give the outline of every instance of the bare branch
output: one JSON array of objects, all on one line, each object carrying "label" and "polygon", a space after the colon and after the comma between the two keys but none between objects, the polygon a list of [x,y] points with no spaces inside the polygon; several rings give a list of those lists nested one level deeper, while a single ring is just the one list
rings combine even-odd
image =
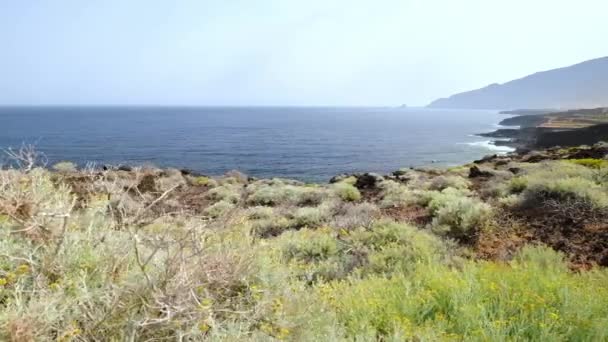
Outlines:
[{"label": "bare branch", "polygon": [[46,166],[48,160],[44,154],[40,152],[36,151],[35,146],[30,144],[23,144],[18,150],[14,150],[11,146],[3,151],[16,163],[18,167],[26,173],[30,172],[36,165]]}]

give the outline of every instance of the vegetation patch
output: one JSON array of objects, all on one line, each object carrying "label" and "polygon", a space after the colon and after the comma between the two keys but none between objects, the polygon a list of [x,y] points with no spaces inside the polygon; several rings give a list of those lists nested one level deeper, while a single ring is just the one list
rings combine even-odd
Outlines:
[{"label": "vegetation patch", "polygon": [[395,340],[470,340],[477,341],[494,340],[602,340],[608,338],[608,333],[605,328],[607,311],[605,299],[608,294],[604,284],[608,275],[605,271],[582,274],[570,273],[560,255],[547,248],[525,248],[511,264],[497,264],[484,262],[468,263],[460,270],[446,268],[442,266],[422,266],[409,276],[401,275],[391,277],[375,276],[362,280],[351,279],[320,287],[319,292],[329,305],[337,311],[339,320],[343,322],[349,335],[362,338],[380,336],[384,339]]},{"label": "vegetation patch", "polygon": [[603,159],[585,158],[583,159],[569,159],[568,162],[569,162],[591,168],[595,169],[599,169],[608,167],[608,160]]},{"label": "vegetation patch", "polygon": [[403,170],[384,176],[373,174],[343,175],[333,184],[310,184],[284,179],[255,180],[235,171],[221,177],[197,177],[174,170],[150,168],[65,169],[50,171],[30,163],[17,163],[21,169],[0,169],[0,341],[204,340],[381,341],[421,340],[490,341],[530,340],[541,341],[600,341],[608,339],[608,270],[608,170],[597,161],[566,161],[572,155],[588,156],[593,147],[541,153],[548,157],[531,163],[519,154],[484,158],[474,164],[489,172],[483,177],[465,179],[468,168],[453,170]]}]

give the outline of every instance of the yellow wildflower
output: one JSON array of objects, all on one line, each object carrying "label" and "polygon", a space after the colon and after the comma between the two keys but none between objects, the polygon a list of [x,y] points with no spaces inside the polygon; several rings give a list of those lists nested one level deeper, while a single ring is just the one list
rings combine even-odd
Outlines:
[{"label": "yellow wildflower", "polygon": [[201,323],[198,327],[200,331],[204,333],[209,331],[211,327],[205,322]]},{"label": "yellow wildflower", "polygon": [[201,300],[201,304],[199,304],[203,307],[210,307],[213,303],[213,301],[209,298],[204,298],[206,299]]},{"label": "yellow wildflower", "polygon": [[289,329],[282,327],[280,328],[278,328],[276,333],[275,337],[280,340],[285,340],[283,339],[287,338],[290,333]]},{"label": "yellow wildflower", "polygon": [[21,275],[29,272],[30,269],[28,265],[24,264],[21,264],[23,265],[18,266],[16,270],[16,274]]}]

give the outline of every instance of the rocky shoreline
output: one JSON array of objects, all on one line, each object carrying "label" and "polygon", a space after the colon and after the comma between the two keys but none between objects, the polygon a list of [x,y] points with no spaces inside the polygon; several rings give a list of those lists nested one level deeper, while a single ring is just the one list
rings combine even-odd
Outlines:
[{"label": "rocky shoreline", "polygon": [[500,114],[517,115],[498,122],[500,126],[506,126],[492,132],[476,134],[483,137],[494,138],[493,143],[498,146],[506,146],[514,148],[518,151],[525,151],[533,149],[548,148],[555,146],[569,147],[583,145],[592,145],[601,141],[608,141],[608,110],[604,108],[596,108],[559,112],[544,110],[527,110],[505,111]]}]

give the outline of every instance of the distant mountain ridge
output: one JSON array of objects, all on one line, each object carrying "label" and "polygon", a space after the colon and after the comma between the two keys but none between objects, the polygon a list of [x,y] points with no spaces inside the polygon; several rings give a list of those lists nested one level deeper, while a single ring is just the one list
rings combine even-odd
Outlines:
[{"label": "distant mountain ridge", "polygon": [[427,106],[433,108],[485,109],[509,109],[524,108],[528,109],[545,108],[567,109],[604,107],[608,106],[608,57],[604,57],[587,61],[567,67],[540,72],[502,84],[495,83],[483,88],[453,95],[447,98],[442,98],[434,101]]}]

